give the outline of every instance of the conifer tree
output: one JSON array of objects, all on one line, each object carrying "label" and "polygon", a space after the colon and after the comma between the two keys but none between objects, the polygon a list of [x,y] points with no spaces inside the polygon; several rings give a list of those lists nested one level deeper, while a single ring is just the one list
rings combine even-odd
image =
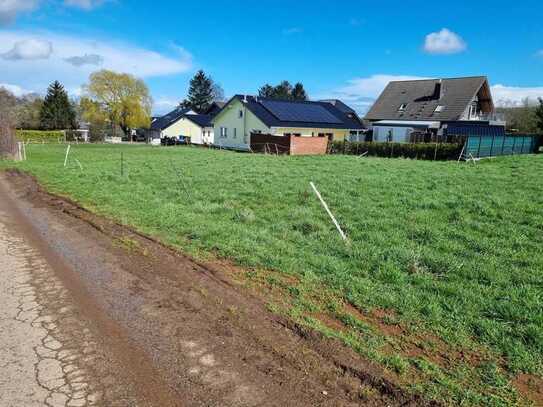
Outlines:
[{"label": "conifer tree", "polygon": [[41,127],[47,130],[61,130],[76,128],[76,113],[61,82],[55,81],[49,87],[40,112],[40,119]]},{"label": "conifer tree", "polygon": [[199,70],[191,80],[190,83],[187,99],[180,104],[185,108],[189,108],[198,113],[204,113],[210,106],[214,100],[215,93],[213,80],[205,74],[203,70]]}]

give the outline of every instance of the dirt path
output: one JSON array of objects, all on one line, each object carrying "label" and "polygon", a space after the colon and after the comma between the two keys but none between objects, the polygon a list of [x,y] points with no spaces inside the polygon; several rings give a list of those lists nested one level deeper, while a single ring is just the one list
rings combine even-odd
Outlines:
[{"label": "dirt path", "polygon": [[[46,311],[38,316],[50,316],[29,339],[33,344],[54,337],[54,347],[72,352],[66,359],[79,361],[74,368],[86,373],[77,381],[75,390],[88,389],[75,398],[68,382],[62,382],[61,388],[70,388],[59,403],[89,401],[102,397],[97,405],[216,406],[278,406],[422,405],[426,403],[416,397],[409,396],[383,377],[382,372],[337,342],[329,341],[269,313],[261,299],[250,296],[232,283],[220,268],[199,264],[147,238],[88,212],[66,200],[57,198],[41,191],[33,181],[24,175],[13,173],[0,177],[0,208],[2,219],[11,219],[5,227],[19,232],[8,232],[4,245],[11,248],[6,253],[0,246],[0,262],[14,262],[10,267],[2,267],[2,280],[11,280],[7,308],[12,310],[24,294]],[[6,366],[1,359],[0,366],[12,377],[26,377],[13,363],[25,359],[26,372],[39,356],[29,351],[30,344],[21,347]],[[0,380],[0,393],[18,393],[7,381]],[[55,377],[64,367],[57,351],[48,349],[56,354]],[[29,251],[44,266],[38,267],[28,259]],[[22,322],[18,329],[23,333],[34,328]],[[4,327],[0,331],[0,345],[6,340]],[[70,310],[64,322],[59,317],[66,308]],[[43,392],[36,391],[38,401],[43,399]],[[86,358],[87,349],[92,349],[91,357]],[[35,309],[33,301],[27,307]]]}]

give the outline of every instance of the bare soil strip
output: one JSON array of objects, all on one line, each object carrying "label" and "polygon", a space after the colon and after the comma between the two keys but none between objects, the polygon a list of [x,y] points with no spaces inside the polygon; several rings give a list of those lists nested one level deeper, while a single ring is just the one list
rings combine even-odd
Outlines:
[{"label": "bare soil strip", "polygon": [[132,385],[140,404],[167,406],[173,405],[267,406],[436,405],[405,392],[391,380],[387,379],[380,368],[362,359],[354,352],[337,341],[327,339],[290,321],[272,314],[266,309],[265,300],[249,293],[235,284],[220,264],[201,264],[137,232],[89,212],[71,201],[43,191],[31,177],[11,171],[0,178],[0,199],[11,201],[10,215],[45,256],[77,305],[82,318],[88,318],[118,367],[115,373]]}]

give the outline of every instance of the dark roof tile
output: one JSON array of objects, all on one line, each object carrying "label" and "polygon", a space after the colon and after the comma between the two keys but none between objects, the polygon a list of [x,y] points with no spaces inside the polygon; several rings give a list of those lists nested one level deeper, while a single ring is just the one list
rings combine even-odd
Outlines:
[{"label": "dark roof tile", "polygon": [[227,104],[236,99],[241,101],[256,116],[268,127],[318,128],[329,129],[364,129],[361,121],[353,110],[341,102],[341,108],[335,103],[328,101],[302,101],[280,100],[274,99],[240,95],[236,95]]},{"label": "dark roof tile", "polygon": [[[440,121],[459,120],[473,98],[487,82],[486,76],[477,77],[400,81],[390,82],[364,118],[368,120],[436,120]],[[444,107],[438,113],[436,109],[440,105]],[[406,105],[405,110],[400,110],[401,105]]]},{"label": "dark roof tile", "polygon": [[179,107],[174,110],[163,116],[156,118],[151,124],[151,130],[155,130],[159,131],[163,130],[167,128],[180,119],[183,115],[189,111],[189,109]]}]

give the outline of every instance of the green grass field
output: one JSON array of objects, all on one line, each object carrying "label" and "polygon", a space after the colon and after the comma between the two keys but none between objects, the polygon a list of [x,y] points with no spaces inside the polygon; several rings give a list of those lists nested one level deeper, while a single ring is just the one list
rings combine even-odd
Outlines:
[{"label": "green grass field", "polygon": [[[131,225],[197,257],[231,259],[248,270],[243,281],[250,287],[263,285],[270,292],[270,307],[342,340],[367,357],[385,366],[404,386],[452,404],[508,405],[526,402],[514,391],[513,380],[520,372],[543,376],[543,155],[504,157],[474,164],[366,158],[350,156],[284,157],[244,154],[187,147],[161,148],[134,146],[73,146],[68,168],[63,168],[65,146],[28,146],[28,161],[17,166],[31,172],[52,191],[70,196],[92,210]],[[350,238],[345,245],[310,188],[309,181],[314,181]],[[124,157],[124,172],[121,176],[121,151]],[[347,311],[352,304],[361,315]],[[327,323],[329,317],[342,323]],[[283,301],[272,300],[282,294]]]}]

